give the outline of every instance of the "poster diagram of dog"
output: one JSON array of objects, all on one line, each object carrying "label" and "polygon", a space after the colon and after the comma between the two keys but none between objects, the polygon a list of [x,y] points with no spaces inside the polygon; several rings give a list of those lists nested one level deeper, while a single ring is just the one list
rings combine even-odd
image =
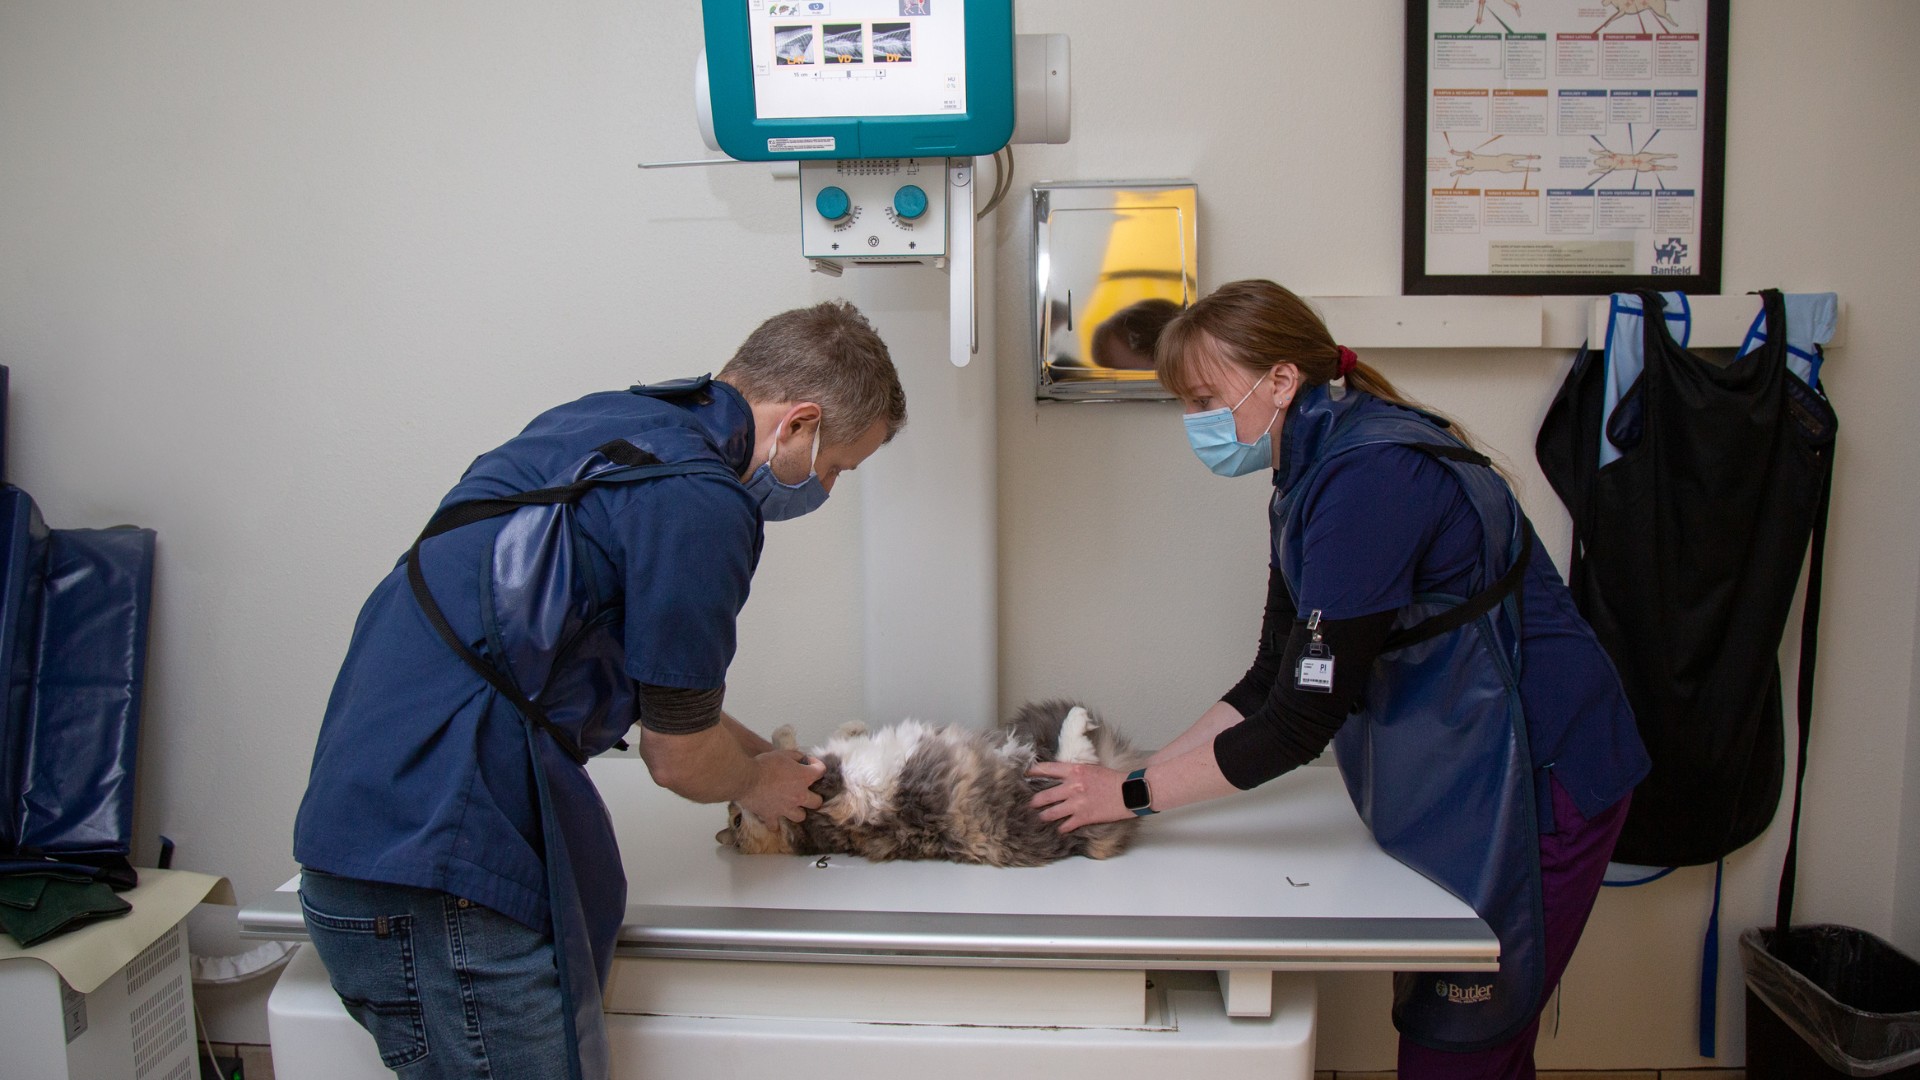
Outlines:
[{"label": "poster diagram of dog", "polygon": [[1474,150],[1453,150],[1455,169],[1449,174],[1456,177],[1481,172],[1512,173],[1531,173],[1540,171],[1539,166],[1532,163],[1540,160],[1541,155],[1516,153],[1482,154]]},{"label": "poster diagram of dog", "polygon": [[1649,153],[1644,151],[1628,154],[1622,154],[1601,147],[1590,150],[1594,160],[1590,174],[1596,174],[1602,177],[1614,171],[1629,170],[1638,173],[1651,173],[1676,170],[1677,166],[1662,163],[1679,155],[1668,153]]},{"label": "poster diagram of dog", "polygon": [[1615,9],[1613,13],[1595,31],[1603,30],[1620,18],[1631,16],[1637,17],[1642,32],[1649,32],[1646,22],[1646,16],[1651,13],[1659,29],[1670,32],[1676,29],[1678,25],[1668,11],[1669,0],[1600,0],[1601,6]]},{"label": "poster diagram of dog", "polygon": [[[1487,0],[1477,0],[1477,7],[1475,21],[1475,25],[1481,25],[1486,15]],[[1511,8],[1516,19],[1520,14],[1521,10],[1518,0],[1502,0]],[[1496,13],[1496,21],[1500,21]]]},{"label": "poster diagram of dog", "polygon": [[1498,134],[1468,150],[1452,147],[1452,133],[1442,132],[1450,159],[1435,159],[1429,163],[1429,169],[1437,171],[1452,168],[1445,175],[1452,178],[1452,188],[1460,188],[1461,177],[1471,177],[1477,174],[1511,174],[1520,176],[1519,189],[1530,188],[1533,175],[1542,171],[1542,154],[1521,152],[1517,149],[1509,152],[1491,152],[1486,149],[1506,137]]}]

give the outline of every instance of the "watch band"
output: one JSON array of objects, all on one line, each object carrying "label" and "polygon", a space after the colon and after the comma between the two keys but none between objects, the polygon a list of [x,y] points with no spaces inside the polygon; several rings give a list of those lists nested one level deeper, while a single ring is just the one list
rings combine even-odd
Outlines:
[{"label": "watch band", "polygon": [[1136,816],[1148,816],[1158,812],[1151,807],[1151,790],[1145,777],[1146,767],[1135,769],[1122,783],[1123,805]]}]

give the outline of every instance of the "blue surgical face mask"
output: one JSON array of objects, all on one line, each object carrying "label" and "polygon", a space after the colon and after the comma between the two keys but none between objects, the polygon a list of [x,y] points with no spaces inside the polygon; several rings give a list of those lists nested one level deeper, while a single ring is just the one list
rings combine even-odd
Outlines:
[{"label": "blue surgical face mask", "polygon": [[800,517],[817,509],[827,501],[829,494],[811,463],[817,458],[819,431],[816,423],[808,477],[796,484],[786,484],[775,477],[771,469],[771,460],[779,454],[779,438],[777,434],[768,460],[752,473],[745,485],[750,495],[759,502],[764,519],[770,521],[784,521]]},{"label": "blue surgical face mask", "polygon": [[[1191,447],[1198,458],[1215,474],[1226,477],[1242,476],[1272,465],[1272,421],[1253,444],[1239,442],[1233,415],[1262,384],[1257,379],[1252,388],[1231,408],[1224,407],[1186,415],[1183,419]],[[1274,419],[1278,418],[1281,410],[1277,408]]]}]

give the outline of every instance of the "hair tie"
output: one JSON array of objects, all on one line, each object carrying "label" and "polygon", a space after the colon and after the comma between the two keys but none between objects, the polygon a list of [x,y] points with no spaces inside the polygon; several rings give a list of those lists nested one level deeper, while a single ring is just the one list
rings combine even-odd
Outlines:
[{"label": "hair tie", "polygon": [[1338,353],[1337,372],[1337,377],[1343,378],[1353,371],[1358,361],[1357,355],[1350,349],[1344,346],[1337,346]]}]

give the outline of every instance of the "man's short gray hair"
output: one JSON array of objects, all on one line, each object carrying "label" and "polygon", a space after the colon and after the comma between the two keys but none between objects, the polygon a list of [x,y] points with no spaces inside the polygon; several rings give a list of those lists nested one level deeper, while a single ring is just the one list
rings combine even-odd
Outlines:
[{"label": "man's short gray hair", "polygon": [[856,440],[880,420],[886,423],[886,439],[890,441],[906,422],[906,399],[887,347],[864,315],[853,305],[844,301],[827,301],[810,307],[787,311],[769,318],[751,333],[717,377],[741,392],[752,403],[808,401],[821,407],[821,443],[840,445]]}]

